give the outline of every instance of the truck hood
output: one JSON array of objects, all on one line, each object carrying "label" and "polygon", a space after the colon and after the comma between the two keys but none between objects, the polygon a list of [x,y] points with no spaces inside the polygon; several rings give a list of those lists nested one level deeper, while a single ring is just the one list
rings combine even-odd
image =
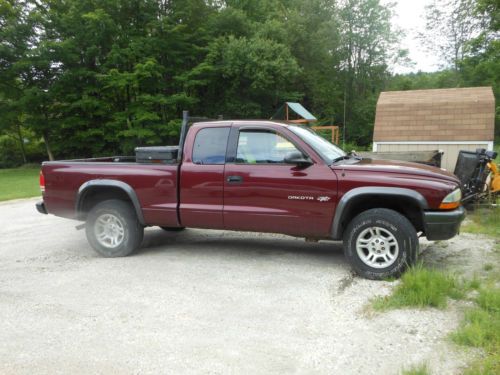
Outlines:
[{"label": "truck hood", "polygon": [[444,180],[458,184],[459,184],[458,178],[453,174],[443,169],[416,163],[391,160],[378,160],[366,158],[352,164],[351,159],[332,165],[332,169],[338,169],[364,171],[368,171],[386,173],[393,173],[411,175],[422,178]]}]

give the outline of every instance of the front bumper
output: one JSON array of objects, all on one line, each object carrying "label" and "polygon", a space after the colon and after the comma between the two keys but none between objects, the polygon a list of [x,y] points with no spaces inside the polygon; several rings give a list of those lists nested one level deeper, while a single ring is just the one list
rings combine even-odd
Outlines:
[{"label": "front bumper", "polygon": [[45,205],[43,201],[41,201],[36,203],[36,208],[38,212],[44,214],[48,214],[48,213],[46,209]]},{"label": "front bumper", "polygon": [[434,211],[424,212],[424,222],[425,234],[428,240],[446,240],[451,238],[458,234],[461,223],[465,217],[465,211],[463,207],[460,207],[451,211]]}]

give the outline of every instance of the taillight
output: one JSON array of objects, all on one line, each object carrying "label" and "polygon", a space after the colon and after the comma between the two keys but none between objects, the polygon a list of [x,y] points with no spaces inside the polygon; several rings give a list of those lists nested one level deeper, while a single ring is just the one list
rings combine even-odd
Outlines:
[{"label": "taillight", "polygon": [[45,179],[42,171],[40,171],[39,178],[39,183],[40,189],[42,193],[45,192]]}]

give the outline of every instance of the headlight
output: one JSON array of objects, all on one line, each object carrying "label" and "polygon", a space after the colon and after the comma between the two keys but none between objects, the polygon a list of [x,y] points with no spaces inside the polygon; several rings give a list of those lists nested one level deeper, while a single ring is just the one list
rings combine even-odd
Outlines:
[{"label": "headlight", "polygon": [[453,209],[457,208],[460,204],[460,203],[462,196],[461,189],[457,188],[446,196],[442,201],[439,207],[441,209]]}]

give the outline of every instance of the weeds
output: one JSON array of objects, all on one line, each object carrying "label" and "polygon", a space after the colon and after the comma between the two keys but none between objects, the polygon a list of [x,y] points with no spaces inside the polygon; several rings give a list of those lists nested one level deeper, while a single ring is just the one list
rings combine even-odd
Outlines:
[{"label": "weeds", "polygon": [[421,364],[419,365],[410,367],[410,369],[404,370],[402,371],[402,375],[430,375],[430,371],[428,368],[427,364]]},{"label": "weeds", "polygon": [[473,279],[466,282],[465,285],[467,290],[477,290],[479,289],[481,285],[481,281],[477,275],[474,275]]},{"label": "weeds", "polygon": [[475,211],[468,213],[467,218],[470,219],[461,226],[461,230],[465,232],[480,234],[484,234],[492,236],[500,239],[500,207],[493,207],[491,208],[480,208]]},{"label": "weeds", "polygon": [[460,328],[451,335],[452,340],[459,345],[480,348],[486,352],[486,357],[475,363],[467,370],[466,374],[481,374],[485,375],[492,374],[500,374],[500,288],[492,286],[479,289],[479,294],[476,300],[477,306],[466,312],[465,316]]},{"label": "weeds", "polygon": [[[475,306],[466,311],[460,327],[450,335],[453,342],[458,345],[477,348],[484,351],[484,356],[479,360],[475,362],[465,371],[464,375],[500,375],[500,290],[499,286],[500,276],[499,272],[491,272],[497,268],[494,262],[483,264],[483,275],[475,275],[472,280],[462,281],[450,274],[433,269],[426,268],[421,264],[412,267],[402,276],[401,281],[390,296],[379,298],[373,301],[374,310],[385,310],[393,308],[412,307],[428,307],[445,308],[448,298],[458,299],[465,298],[470,290],[477,290],[474,298]],[[496,240],[493,250],[493,254],[500,255],[500,207],[487,209],[481,208],[468,215],[469,221],[462,226],[463,231],[493,236]],[[425,364],[402,371],[402,375],[427,375],[431,373]]]},{"label": "weeds", "polygon": [[385,310],[393,308],[410,307],[429,307],[444,308],[447,304],[447,298],[459,299],[464,297],[466,286],[461,283],[452,275],[437,270],[425,268],[420,262],[408,270],[402,277],[401,282],[395,289],[392,295],[375,299],[373,303],[375,310]]},{"label": "weeds", "polygon": [[486,271],[491,271],[493,269],[493,265],[490,263],[488,263],[484,265],[483,269]]}]

